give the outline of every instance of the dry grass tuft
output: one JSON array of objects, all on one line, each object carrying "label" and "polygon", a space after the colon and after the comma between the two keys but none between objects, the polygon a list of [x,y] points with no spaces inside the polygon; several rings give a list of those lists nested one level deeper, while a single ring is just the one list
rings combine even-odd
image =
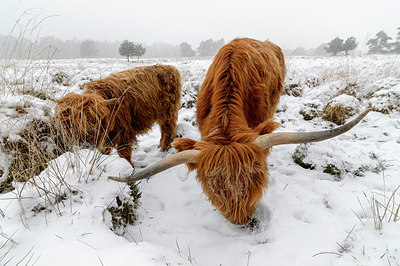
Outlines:
[{"label": "dry grass tuft", "polygon": [[60,129],[53,120],[46,122],[42,120],[34,119],[23,129],[21,131],[18,138],[14,139],[7,137],[3,138],[2,144],[0,148],[7,155],[9,163],[7,176],[4,182],[0,186],[0,193],[5,190],[10,190],[12,181],[24,182],[37,175],[46,168],[49,161],[59,156],[67,150],[66,142]]},{"label": "dry grass tuft", "polygon": [[329,104],[324,108],[323,113],[323,119],[334,123],[338,125],[340,125],[344,124],[350,113],[349,109],[340,104],[334,105]]},{"label": "dry grass tuft", "polygon": [[294,83],[290,84],[285,84],[284,91],[283,90],[283,95],[288,95],[296,97],[301,97],[303,93],[303,91],[302,87],[298,84]]},{"label": "dry grass tuft", "polygon": [[395,200],[399,190],[400,186],[399,186],[389,195],[391,196],[375,194],[369,199],[365,192],[364,195],[368,203],[371,210],[375,229],[378,231],[382,231],[384,224],[392,222],[398,222],[400,219],[400,204],[397,202]]},{"label": "dry grass tuft", "polygon": [[48,100],[55,101],[52,96],[51,98],[45,91],[39,91],[31,89],[29,89],[21,92],[21,94],[25,95],[29,95],[42,100]]},{"label": "dry grass tuft", "polygon": [[360,105],[360,101],[353,96],[345,94],[341,94],[328,102],[323,111],[323,119],[336,123],[337,125],[341,125],[345,123],[347,118],[357,113]]}]

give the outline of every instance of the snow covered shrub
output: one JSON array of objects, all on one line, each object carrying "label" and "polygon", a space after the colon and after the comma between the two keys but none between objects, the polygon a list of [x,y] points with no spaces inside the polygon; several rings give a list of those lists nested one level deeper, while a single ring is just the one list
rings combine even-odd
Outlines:
[{"label": "snow covered shrub", "polygon": [[342,172],[338,167],[333,164],[329,164],[325,166],[323,172],[335,176],[336,180],[341,180],[342,178],[341,176]]},{"label": "snow covered shrub", "polygon": [[293,161],[297,164],[303,168],[313,170],[315,169],[315,164],[310,163],[306,162],[305,161],[307,157],[308,153],[308,146],[305,144],[300,144],[295,150],[295,151],[292,156]]},{"label": "snow covered shrub", "polygon": [[340,95],[343,94],[344,94],[348,95],[353,96],[360,100],[363,97],[358,93],[362,90],[361,89],[356,83],[348,83],[343,89],[338,92]]},{"label": "snow covered shrub", "polygon": [[353,96],[343,94],[334,98],[328,102],[323,111],[324,114],[323,117],[325,120],[333,122],[338,125],[344,124],[347,118],[357,113],[359,109],[359,100]]},{"label": "snow covered shrub", "polygon": [[182,90],[181,108],[190,109],[190,108],[194,108],[196,105],[197,98],[198,92],[200,88],[201,83],[198,81],[194,81],[196,82],[188,82],[183,85]]},{"label": "snow covered shrub", "polygon": [[400,111],[400,85],[396,85],[388,89],[383,89],[378,91],[373,94],[370,100],[371,105],[374,111],[380,112],[384,114],[387,114],[392,111]]},{"label": "snow covered shrub", "polygon": [[71,84],[71,80],[69,76],[66,72],[62,71],[57,71],[53,73],[51,73],[52,78],[51,82],[64,86],[70,86]]},{"label": "snow covered shrub", "polygon": [[113,232],[119,235],[123,235],[125,232],[124,228],[128,225],[133,225],[137,218],[137,213],[136,211],[140,204],[141,193],[138,186],[141,183],[132,183],[129,185],[130,189],[130,195],[128,196],[121,194],[118,195],[115,200],[116,206],[115,205],[108,208],[107,209],[111,216],[111,220],[112,228],[110,228]]},{"label": "snow covered shrub", "polygon": [[320,85],[323,81],[323,79],[316,75],[310,75],[312,76],[307,76],[306,81],[305,79],[304,85],[310,88],[314,88]]},{"label": "snow covered shrub", "polygon": [[304,120],[311,120],[315,118],[316,117],[320,116],[321,112],[320,110],[321,108],[321,102],[317,100],[312,100],[310,101],[305,103],[301,108],[299,112],[302,116],[303,116]]},{"label": "snow covered shrub", "polygon": [[35,90],[31,89],[29,89],[21,92],[21,94],[26,95],[30,95],[36,98],[43,100],[54,100],[53,98],[49,96],[47,91],[44,90],[40,91]]},{"label": "snow covered shrub", "polygon": [[206,64],[201,67],[197,65],[195,68],[191,68],[191,65],[195,63],[191,62],[186,62],[182,65],[185,67],[179,69],[181,74],[182,80],[182,89],[181,108],[185,108],[188,109],[196,107],[197,96],[201,85],[209,65],[206,60],[205,62]]},{"label": "snow covered shrub", "polygon": [[79,88],[79,89],[83,90],[86,83],[87,83],[100,78],[102,77],[101,72],[97,69],[91,68],[87,68],[83,70],[76,76],[75,75],[74,82]]},{"label": "snow covered shrub", "polygon": [[301,97],[302,95],[303,90],[301,86],[299,84],[295,83],[285,83],[284,91],[283,93],[284,95],[288,95],[296,97]]},{"label": "snow covered shrub", "polygon": [[283,94],[286,95],[290,95],[295,97],[299,97],[303,96],[303,94],[304,90],[308,88],[308,89],[317,87],[321,84],[322,80],[321,78],[316,75],[312,75],[300,76],[299,75],[305,73],[297,73],[297,71],[293,72],[288,72],[285,81],[285,86]]},{"label": "snow covered shrub", "polygon": [[367,171],[370,171],[370,169],[369,165],[361,165],[359,168],[354,171],[353,170],[353,175],[359,177],[363,177]]}]

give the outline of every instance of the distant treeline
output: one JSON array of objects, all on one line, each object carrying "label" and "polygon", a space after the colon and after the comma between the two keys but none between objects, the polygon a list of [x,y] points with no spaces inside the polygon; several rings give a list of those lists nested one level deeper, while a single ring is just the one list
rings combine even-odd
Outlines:
[{"label": "distant treeline", "polygon": [[[56,59],[87,58],[125,58],[119,52],[122,41],[115,41],[79,40],[75,38],[71,40],[64,40],[50,36],[40,38],[35,41],[30,41],[28,38],[7,36],[0,34],[0,58],[29,58],[42,59],[49,58]],[[214,56],[217,52],[225,43],[224,39],[216,40],[208,39],[201,42],[198,48],[194,49],[187,42],[183,42],[178,45],[171,44],[163,42],[156,42],[150,45],[142,44],[146,51],[143,58],[170,58],[200,56]],[[316,56],[324,56],[330,54],[336,55],[342,51],[348,52],[355,49],[358,44],[353,36],[345,41],[337,36],[334,40],[322,44],[315,48],[298,47],[294,49],[284,49],[285,55]],[[374,38],[370,39],[367,43],[368,49],[367,53],[400,53],[400,26],[397,35],[393,38],[389,36],[383,31],[378,32]],[[348,40],[353,40],[353,46],[346,50],[345,48]]]},{"label": "distant treeline", "polygon": [[[0,58],[45,58],[49,57],[53,59],[64,59],[79,58],[83,57],[88,58],[125,58],[118,52],[123,41],[115,41],[79,40],[75,38],[71,40],[64,40],[50,36],[41,38],[35,41],[30,41],[25,38],[18,38],[6,36],[0,34]],[[146,49],[143,58],[172,58],[181,57],[204,56],[213,56],[225,43],[224,39],[216,40],[208,39],[201,42],[198,48],[193,49],[189,43],[183,42],[178,45],[162,42],[156,42],[150,45],[142,44]],[[314,49],[308,49],[301,46],[291,50],[284,50],[285,54],[290,55],[322,56],[328,53],[323,49],[327,44],[322,44]]]},{"label": "distant treeline", "polygon": [[[40,38],[35,41],[31,41],[26,38],[18,38],[10,36],[0,35],[0,58],[45,58],[50,57],[53,59],[65,59],[86,57],[91,58],[125,58],[119,54],[119,48],[121,45],[122,41],[114,41],[80,40],[76,39],[68,40],[64,40],[50,36]],[[209,39],[200,43],[199,47],[194,51],[186,41],[178,45],[161,42],[156,42],[150,45],[142,44],[146,49],[146,53],[142,56],[145,58],[168,58],[185,56],[213,56],[225,43],[223,39],[216,41]]]},{"label": "distant treeline", "polygon": [[[50,56],[54,59],[67,59],[84,57],[103,58],[125,58],[120,55],[118,50],[121,44],[121,41],[108,41],[86,40],[82,41],[77,39],[65,40],[53,37],[43,37],[35,41],[31,41],[19,38],[0,35],[0,58],[27,58],[34,50],[38,57],[43,57]],[[148,46],[146,44],[147,52],[144,57],[174,57],[179,56],[180,51],[178,46],[158,42]]]}]

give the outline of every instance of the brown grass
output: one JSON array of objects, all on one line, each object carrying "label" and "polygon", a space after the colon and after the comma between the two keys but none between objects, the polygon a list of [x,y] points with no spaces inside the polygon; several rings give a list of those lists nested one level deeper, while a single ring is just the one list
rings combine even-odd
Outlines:
[{"label": "brown grass", "polygon": [[46,168],[49,161],[57,157],[66,151],[66,145],[62,133],[53,120],[46,122],[42,120],[34,119],[19,133],[20,138],[14,139],[7,137],[3,138],[3,143],[1,147],[2,151],[7,155],[9,163],[7,176],[4,182],[0,186],[0,193],[11,188],[11,182],[15,181],[24,182],[37,175]]},{"label": "brown grass", "polygon": [[350,111],[349,109],[340,104],[334,105],[329,104],[324,108],[323,113],[323,119],[330,121],[338,125],[340,125],[344,124],[349,115]]}]

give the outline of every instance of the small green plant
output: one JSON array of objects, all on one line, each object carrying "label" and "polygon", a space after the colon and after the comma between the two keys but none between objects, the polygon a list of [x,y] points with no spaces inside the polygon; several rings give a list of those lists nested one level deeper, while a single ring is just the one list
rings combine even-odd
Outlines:
[{"label": "small green plant", "polygon": [[248,224],[242,227],[242,228],[250,230],[252,232],[256,232],[260,230],[260,220],[258,218],[254,217],[252,218],[251,219]]},{"label": "small green plant", "polygon": [[361,177],[365,176],[365,172],[370,171],[370,167],[367,165],[361,165],[358,169],[353,172],[354,176]]},{"label": "small green plant", "polygon": [[378,155],[375,153],[371,152],[369,155],[369,156],[371,159],[376,161],[377,163],[375,167],[371,169],[372,172],[377,174],[381,172],[384,172],[389,166],[384,159],[380,159]]},{"label": "small green plant", "polygon": [[132,198],[132,200],[134,204],[135,209],[139,207],[140,205],[140,201],[139,201],[142,195],[142,194],[139,189],[139,186],[140,182],[136,183],[136,182],[134,183],[129,183],[130,191],[130,193],[129,193]]},{"label": "small green plant", "polygon": [[116,205],[106,208],[111,215],[112,231],[119,235],[123,235],[125,232],[125,227],[128,225],[133,225],[137,219],[137,209],[140,205],[141,191],[140,193],[139,186],[140,182],[138,183],[130,183],[129,185],[130,189],[129,196],[127,197],[121,194],[116,197],[115,201]]},{"label": "small green plant", "polygon": [[325,166],[323,172],[335,176],[336,180],[341,180],[342,178],[341,176],[342,172],[338,167],[332,164],[329,164]]},{"label": "small green plant", "polygon": [[300,166],[306,169],[314,170],[315,169],[315,165],[313,164],[307,163],[304,161],[306,158],[308,154],[308,146],[305,144],[300,144],[295,150],[295,151],[292,156],[293,161]]}]

